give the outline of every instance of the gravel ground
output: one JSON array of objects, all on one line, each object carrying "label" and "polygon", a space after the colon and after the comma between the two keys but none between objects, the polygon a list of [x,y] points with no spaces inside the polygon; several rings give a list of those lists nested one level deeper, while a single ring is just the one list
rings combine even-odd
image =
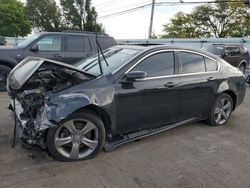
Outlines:
[{"label": "gravel ground", "polygon": [[239,188],[244,187],[250,187],[250,88],[248,85],[247,94],[244,103],[233,114],[226,126],[214,127],[207,126],[201,122],[182,126],[123,146],[111,152],[101,152],[96,158],[91,160],[71,163],[65,163],[56,161],[49,157],[46,153],[39,151],[34,151],[34,159],[30,158],[31,151],[23,149],[18,145],[12,150],[11,145],[13,127],[13,122],[9,116],[9,112],[7,108],[9,100],[5,92],[0,94],[0,187],[33,187],[99,187],[107,187],[105,188],[120,187],[128,188],[147,187],[151,188],[158,187],[168,187],[172,188],[179,187],[189,188],[204,187],[212,187],[216,188],[225,187]]}]

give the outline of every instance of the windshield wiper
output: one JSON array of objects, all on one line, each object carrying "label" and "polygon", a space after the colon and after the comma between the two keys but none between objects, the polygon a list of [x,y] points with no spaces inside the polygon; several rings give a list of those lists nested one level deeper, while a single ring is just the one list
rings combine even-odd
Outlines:
[{"label": "windshield wiper", "polygon": [[109,67],[109,65],[104,55],[100,45],[97,39],[96,40],[97,45],[100,50],[102,56],[107,66]]},{"label": "windshield wiper", "polygon": [[90,62],[82,68],[82,70],[86,69],[86,68],[96,61],[96,59],[94,59],[94,60]]}]

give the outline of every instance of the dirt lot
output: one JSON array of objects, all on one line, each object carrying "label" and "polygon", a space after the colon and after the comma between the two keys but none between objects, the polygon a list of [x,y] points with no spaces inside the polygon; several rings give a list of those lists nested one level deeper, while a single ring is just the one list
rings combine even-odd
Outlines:
[{"label": "dirt lot", "polygon": [[224,187],[250,187],[250,88],[248,85],[247,94],[244,103],[233,114],[229,122],[226,126],[216,127],[210,127],[202,123],[189,124],[142,140],[125,145],[111,152],[102,152],[93,160],[71,163],[66,163],[58,162],[48,157],[46,153],[36,151],[34,160],[29,157],[31,151],[22,149],[18,146],[12,150],[11,145],[13,123],[9,115],[7,108],[9,100],[5,93],[0,93],[0,187],[99,187],[105,187],[109,188],[114,187],[147,187],[151,188],[156,187],[185,187],[189,188],[204,187],[213,187],[217,188]]}]

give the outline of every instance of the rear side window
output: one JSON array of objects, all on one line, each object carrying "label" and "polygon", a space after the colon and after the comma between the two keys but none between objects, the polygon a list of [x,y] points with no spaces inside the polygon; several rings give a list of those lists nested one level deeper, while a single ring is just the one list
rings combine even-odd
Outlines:
[{"label": "rear side window", "polygon": [[226,47],[225,52],[226,55],[233,56],[237,56],[241,55],[240,48],[238,47]]},{"label": "rear side window", "polygon": [[66,51],[69,52],[83,52],[84,50],[84,44],[83,37],[81,36],[67,36],[66,39]]},{"label": "rear side window", "polygon": [[190,73],[195,73],[204,72],[206,71],[205,66],[205,64],[204,57],[200,55],[192,53],[186,52],[179,52],[180,54],[181,59],[182,63],[180,72],[183,74]]},{"label": "rear side window", "polygon": [[217,62],[209,58],[205,57],[204,56],[206,65],[206,71],[208,72],[213,71],[217,71],[218,67],[218,66]]},{"label": "rear side window", "polygon": [[147,73],[147,77],[153,77],[160,76],[173,75],[174,73],[174,53],[172,52],[162,52],[164,53],[159,53],[151,56],[142,61],[140,64],[135,67],[132,71],[143,71]]}]

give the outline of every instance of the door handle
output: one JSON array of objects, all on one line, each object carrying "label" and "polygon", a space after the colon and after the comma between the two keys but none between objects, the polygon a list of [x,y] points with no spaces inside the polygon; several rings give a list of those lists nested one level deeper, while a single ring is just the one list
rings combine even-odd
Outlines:
[{"label": "door handle", "polygon": [[53,54],[53,57],[62,57],[60,54],[56,53],[57,54]]},{"label": "door handle", "polygon": [[207,78],[207,81],[214,81],[215,79],[215,77],[211,77]]},{"label": "door handle", "polygon": [[169,82],[163,85],[166,87],[169,88],[175,87],[179,85],[179,83],[175,82]]}]

